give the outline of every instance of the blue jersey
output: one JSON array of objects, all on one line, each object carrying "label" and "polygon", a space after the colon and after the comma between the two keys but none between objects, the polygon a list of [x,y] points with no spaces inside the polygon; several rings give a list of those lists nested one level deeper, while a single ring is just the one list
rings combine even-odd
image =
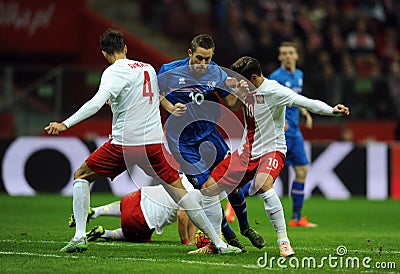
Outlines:
[{"label": "blue jersey", "polygon": [[216,122],[220,119],[221,107],[216,93],[223,98],[230,94],[225,84],[228,75],[217,65],[213,61],[209,64],[205,73],[199,74],[191,70],[189,66],[189,58],[173,62],[162,66],[158,74],[158,81],[161,93],[173,104],[182,103],[186,105],[187,109],[184,115],[177,117],[170,114],[165,124],[166,130],[166,135],[169,147],[176,160],[180,163],[181,169],[195,188],[200,189],[210,175],[211,170],[227,155],[229,148],[216,127]]},{"label": "blue jersey", "polygon": [[163,65],[158,74],[158,80],[160,91],[173,105],[179,102],[185,104],[187,108],[186,113],[180,117],[170,116],[166,123],[166,133],[168,141],[178,143],[179,139],[189,144],[191,143],[195,144],[210,135],[213,131],[217,130],[215,124],[219,120],[221,111],[219,101],[216,92],[222,99],[230,94],[225,84],[225,82],[228,76],[216,63],[212,62],[208,65],[206,72],[200,75],[189,68],[189,58],[185,59],[176,61]]},{"label": "blue jersey", "polygon": [[[290,72],[281,67],[272,73],[269,77],[269,79],[278,81],[282,85],[287,87],[291,89],[295,92],[299,94],[302,92],[303,82],[303,73],[300,69],[295,69],[294,73],[290,73]],[[299,108],[295,106],[290,107],[286,107],[285,118],[287,122],[289,127],[285,134],[288,137],[293,137],[301,134],[299,127]]]}]

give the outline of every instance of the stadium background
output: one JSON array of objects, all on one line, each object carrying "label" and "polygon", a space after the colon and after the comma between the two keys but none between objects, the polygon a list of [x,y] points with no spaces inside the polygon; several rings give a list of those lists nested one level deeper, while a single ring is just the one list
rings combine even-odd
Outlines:
[{"label": "stadium background", "polygon": [[[238,56],[249,54],[261,59],[265,76],[279,65],[276,60],[276,49],[281,41],[292,40],[299,44],[301,59],[298,66],[305,72],[304,95],[332,103],[343,102],[351,107],[352,113],[348,119],[329,119],[313,115],[315,124],[312,130],[303,129],[311,161],[308,195],[323,195],[329,198],[346,199],[355,195],[366,196],[370,199],[400,198],[400,147],[399,143],[400,99],[400,3],[394,0],[376,1],[353,1],[347,0],[325,1],[291,1],[157,0],[117,1],[94,0],[88,1],[72,0],[67,2],[59,0],[0,0],[0,150],[1,166],[0,191],[15,195],[33,195],[38,192],[59,192],[70,195],[71,174],[77,164],[108,135],[110,126],[110,112],[105,108],[94,117],[74,127],[61,137],[44,137],[41,129],[50,121],[63,119],[71,114],[96,92],[101,74],[106,65],[98,47],[98,38],[105,28],[117,26],[125,30],[129,57],[152,63],[157,70],[164,62],[186,57],[187,44],[194,35],[203,32],[212,34],[216,41],[215,61],[226,68]],[[111,186],[106,179],[93,185],[93,191],[112,192],[119,196],[135,187],[122,177],[121,182]],[[362,44],[350,43],[350,37],[358,30],[364,39],[372,39],[373,43]],[[280,194],[287,193],[287,180],[292,174],[286,169],[280,179]],[[314,165],[327,168],[322,175],[315,171]],[[44,176],[44,169],[53,171]],[[332,159],[337,159],[336,165],[332,166]]]}]

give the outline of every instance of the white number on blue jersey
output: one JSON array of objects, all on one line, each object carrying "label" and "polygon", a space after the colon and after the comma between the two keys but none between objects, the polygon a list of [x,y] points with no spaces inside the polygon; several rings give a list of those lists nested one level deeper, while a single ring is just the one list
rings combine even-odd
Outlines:
[{"label": "white number on blue jersey", "polygon": [[192,100],[192,103],[196,103],[197,105],[201,105],[204,101],[204,95],[201,93],[196,93],[192,91],[193,92],[190,92],[189,96]]}]

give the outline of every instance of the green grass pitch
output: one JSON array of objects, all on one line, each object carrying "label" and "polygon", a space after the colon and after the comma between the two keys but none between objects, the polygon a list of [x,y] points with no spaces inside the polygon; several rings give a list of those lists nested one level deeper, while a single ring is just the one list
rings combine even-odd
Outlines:
[{"label": "green grass pitch", "polygon": [[[297,257],[284,260],[279,258],[275,234],[263,208],[263,202],[257,197],[248,197],[248,202],[249,223],[264,236],[268,244],[261,250],[254,248],[246,238],[239,236],[248,249],[248,254],[228,255],[187,255],[194,247],[180,245],[176,224],[166,227],[162,235],[154,234],[152,243],[140,244],[98,241],[89,243],[89,250],[84,253],[65,254],[58,251],[73,235],[74,229],[68,228],[67,221],[72,209],[72,198],[54,194],[41,194],[34,197],[12,197],[2,194],[0,198],[0,273],[187,273],[259,273],[267,271],[291,273],[307,273],[311,272],[330,273],[342,272],[347,273],[400,273],[400,201],[368,201],[363,198],[354,198],[344,201],[332,201],[317,196],[305,201],[304,213],[310,216],[310,220],[319,224],[318,228],[288,228],[288,233]],[[112,217],[102,217],[89,221],[88,230],[97,224],[112,229],[119,226],[119,219]],[[92,194],[91,205],[96,206],[114,201],[118,199],[110,194]],[[287,219],[290,217],[291,205],[289,198],[283,197],[282,201]],[[238,225],[236,220],[231,226],[238,232]],[[347,253],[339,257],[337,252],[347,252]]]}]

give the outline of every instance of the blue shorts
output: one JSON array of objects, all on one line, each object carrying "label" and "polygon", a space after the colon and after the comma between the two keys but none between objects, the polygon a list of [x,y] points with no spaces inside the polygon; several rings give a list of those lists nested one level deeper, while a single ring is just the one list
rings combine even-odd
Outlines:
[{"label": "blue shorts", "polygon": [[181,171],[185,174],[189,181],[196,189],[200,189],[207,180],[215,166],[225,158],[230,152],[229,148],[220,133],[216,130],[195,144],[188,144],[180,140],[179,145],[179,150],[177,145],[169,141],[168,144],[171,152],[177,161],[179,162]]},{"label": "blue shorts", "polygon": [[296,166],[307,165],[309,162],[306,156],[305,150],[304,147],[304,140],[302,135],[298,134],[297,136],[293,137],[289,137],[285,136],[286,138],[287,151],[286,156],[286,160],[285,165],[288,166]]}]

